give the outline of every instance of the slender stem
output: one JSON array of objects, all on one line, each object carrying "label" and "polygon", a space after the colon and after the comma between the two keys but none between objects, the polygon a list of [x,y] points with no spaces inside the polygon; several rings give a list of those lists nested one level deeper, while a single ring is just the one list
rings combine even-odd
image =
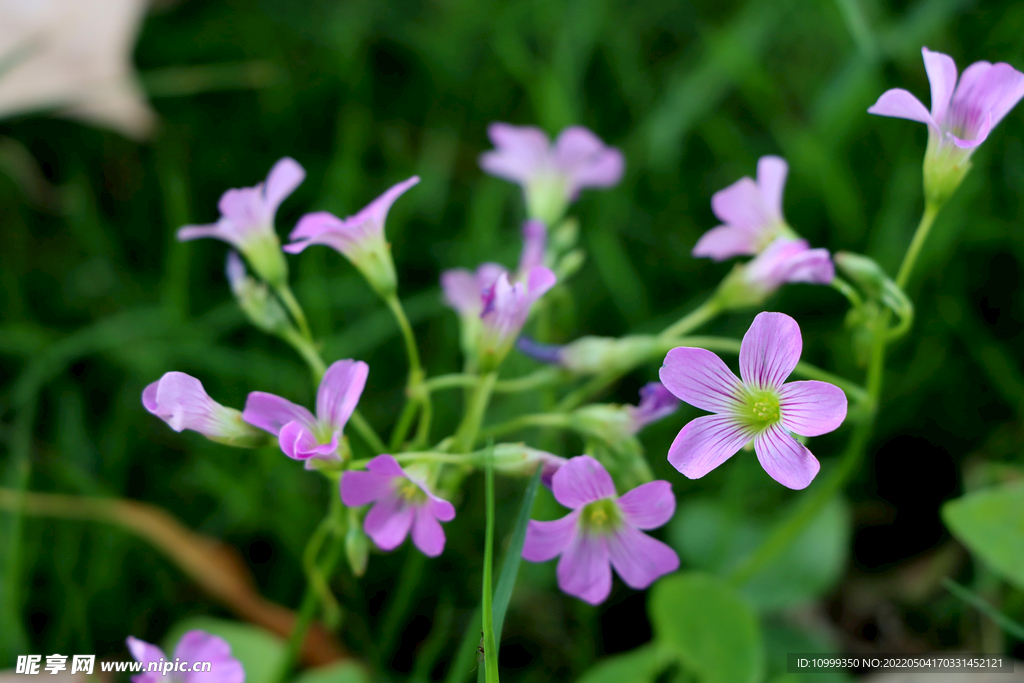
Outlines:
[{"label": "slender stem", "polygon": [[706,301],[697,308],[664,330],[659,336],[665,338],[670,338],[679,336],[699,327],[714,318],[721,312],[721,308],[716,299],[713,298]]},{"label": "slender stem", "polygon": [[415,438],[413,442],[414,447],[419,448],[426,447],[430,439],[430,429],[432,417],[432,402],[429,398],[429,393],[428,397],[422,401],[422,408]]},{"label": "slender stem", "polygon": [[355,409],[350,417],[349,422],[360,435],[363,439],[377,454],[385,453],[389,450],[380,437],[358,409]]},{"label": "slender stem", "polygon": [[[547,385],[557,383],[565,373],[560,368],[546,367],[524,376],[506,380],[497,380],[493,389],[494,393],[512,393],[528,391]],[[423,387],[430,392],[444,389],[460,387],[475,386],[477,379],[477,375],[469,373],[454,373],[431,378],[424,381]]]},{"label": "slender stem", "polygon": [[855,288],[839,276],[835,276],[831,282],[831,286],[844,295],[854,308],[858,308],[864,304],[862,298]]},{"label": "slender stem", "polygon": [[407,405],[402,414],[407,423],[400,419],[391,437],[392,449],[399,447],[404,440],[414,414],[410,412],[409,404],[422,404],[416,438],[416,444],[425,445],[429,439],[429,431],[432,414],[431,396],[429,390],[424,391],[425,374],[423,370],[413,330],[400,301],[395,294],[384,298],[398,323],[404,342],[409,364],[409,375],[406,390],[409,396]]},{"label": "slender stem", "polygon": [[485,674],[487,683],[498,683],[498,654],[495,638],[493,616],[493,599],[492,584],[495,506],[494,483],[492,455],[493,448],[488,448],[489,452],[486,464],[485,486],[486,512],[485,550],[483,574],[482,599],[482,617],[484,642]]},{"label": "slender stem", "polygon": [[304,312],[287,283],[285,283],[275,288],[275,290],[296,322],[303,337],[307,340],[312,341],[312,335],[306,318]]},{"label": "slender stem", "polygon": [[453,448],[456,452],[465,453],[471,451],[485,414],[497,376],[497,372],[489,372],[479,377],[462,422],[457,430]]},{"label": "slender stem", "polygon": [[523,415],[508,421],[481,430],[480,438],[494,437],[532,427],[569,428],[569,419],[566,413],[536,413]]},{"label": "slender stem", "polygon": [[411,400],[407,400],[392,432],[390,443],[390,447],[392,451],[399,449],[402,445],[416,415],[416,411],[420,404]]},{"label": "slender stem", "polygon": [[[308,582],[296,622],[289,636],[283,657],[276,673],[270,680],[274,683],[283,683],[289,675],[297,659],[307,632],[315,616],[321,598],[314,582]],[[320,566],[321,576],[330,577],[341,557],[345,539],[344,526],[344,508],[341,504],[332,506],[328,514],[334,518],[334,532],[326,554]],[[314,542],[316,534],[309,541]]]},{"label": "slender stem", "polygon": [[281,338],[291,345],[307,364],[309,368],[315,384],[319,384],[326,370],[326,366],[319,353],[308,338],[304,337],[294,329],[290,327],[280,334]]},{"label": "slender stem", "polygon": [[927,200],[922,217],[913,237],[910,245],[904,257],[895,280],[895,284],[902,289],[906,286],[920,253],[938,213],[942,205]]},{"label": "slender stem", "polygon": [[409,387],[414,386],[422,381],[422,371],[419,353],[411,325],[397,296],[393,295],[385,299],[399,326],[404,342],[409,363]]}]

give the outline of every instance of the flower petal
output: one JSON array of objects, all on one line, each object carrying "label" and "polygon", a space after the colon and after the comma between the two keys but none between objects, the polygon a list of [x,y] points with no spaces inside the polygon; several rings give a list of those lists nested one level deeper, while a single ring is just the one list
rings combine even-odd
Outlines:
[{"label": "flower petal", "polygon": [[477,279],[474,273],[466,269],[448,269],[441,273],[440,280],[443,296],[446,304],[461,315],[478,315],[482,307],[481,298],[481,290],[477,283]]},{"label": "flower petal", "polygon": [[342,502],[349,507],[355,507],[365,505],[384,498],[392,494],[395,488],[395,475],[349,470],[343,473],[340,484],[340,494]]},{"label": "flower petal", "polygon": [[950,57],[942,53],[930,51],[926,47],[922,47],[922,54],[930,85],[931,95],[931,117],[937,124],[941,125],[956,87],[957,79],[957,70],[954,60]]},{"label": "flower petal", "polygon": [[281,449],[288,457],[299,460],[333,455],[337,458],[336,453],[338,445],[338,432],[334,433],[330,442],[326,444],[321,444],[311,431],[298,421],[292,421],[282,427],[278,436]]},{"label": "flower petal", "polygon": [[285,157],[276,162],[268,174],[264,191],[268,213],[273,216],[279,206],[302,182],[306,175],[303,167],[290,157]]},{"label": "flower petal", "polygon": [[550,163],[550,143],[546,134],[538,128],[529,126],[521,127],[499,122],[491,124],[488,128],[488,135],[497,149],[482,154],[479,159],[479,164],[484,171],[492,175],[522,184],[526,183],[537,171]]},{"label": "flower petal", "polygon": [[1024,75],[1006,63],[989,64],[985,62],[978,62],[965,69],[950,106],[945,128],[968,141],[982,142],[995,125],[1018,103],[1024,94]]},{"label": "flower petal", "polygon": [[735,227],[731,225],[720,225],[707,231],[701,236],[691,252],[694,257],[709,257],[716,261],[720,261],[740,255],[754,255],[762,241],[756,233],[748,229]]},{"label": "flower petal", "polygon": [[395,184],[375,199],[356,215],[348,220],[367,217],[383,230],[388,212],[396,200],[412,187],[420,182],[420,178],[415,175],[406,180]]},{"label": "flower petal", "polygon": [[741,378],[748,387],[760,389],[779,389],[798,363],[802,350],[802,340],[799,327],[795,320],[786,314],[771,312],[762,312],[757,315],[742,340],[739,361]]},{"label": "flower petal", "polygon": [[437,496],[425,487],[424,485],[420,484],[420,488],[426,493],[429,499],[429,509],[432,515],[441,521],[446,522],[451,521],[455,516],[455,510],[453,505],[448,501]]},{"label": "flower petal", "polygon": [[547,227],[541,220],[532,219],[526,221],[522,228],[523,244],[516,272],[521,276],[530,272],[532,268],[544,265],[547,239]]},{"label": "flower petal", "polygon": [[236,248],[240,249],[245,245],[238,238],[233,231],[227,229],[220,223],[204,225],[192,225],[184,226],[178,230],[176,237],[180,241],[187,241],[205,238],[212,238],[219,239],[228,243]]},{"label": "flower petal", "polygon": [[680,405],[680,400],[660,382],[649,382],[640,389],[640,403],[635,407],[630,407],[630,413],[632,424],[632,429],[635,434],[647,425],[660,420],[674,413]]},{"label": "flower petal", "polygon": [[830,284],[835,276],[835,268],[829,250],[822,248],[808,249],[791,258],[786,265],[784,281],[792,283],[801,282],[816,284]]},{"label": "flower petal", "polygon": [[668,454],[669,463],[688,478],[693,479],[702,477],[728,459],[753,438],[753,434],[749,430],[738,424],[732,415],[711,415],[697,418],[688,423],[679,433],[670,447]]},{"label": "flower petal", "polygon": [[594,501],[615,496],[616,492],[612,478],[600,462],[588,455],[581,455],[569,459],[552,478],[552,488],[555,499],[562,505],[572,509],[576,509]]},{"label": "flower petal", "polygon": [[325,373],[318,389],[317,402],[317,418],[323,424],[330,425],[332,430],[341,429],[345,426],[355,408],[364,389],[368,374],[368,366],[365,362],[350,360],[337,361],[331,364]]},{"label": "flower petal", "polygon": [[441,525],[426,506],[416,508],[415,518],[412,528],[412,537],[414,545],[425,555],[429,557],[437,557],[443,552],[446,540],[445,534]]},{"label": "flower petal", "polygon": [[521,557],[532,562],[542,562],[547,561],[563,553],[569,546],[577,532],[578,526],[579,511],[575,510],[561,519],[550,521],[529,520]]},{"label": "flower petal", "polygon": [[741,389],[740,381],[717,355],[705,349],[690,347],[676,347],[667,353],[659,373],[660,380],[672,393],[683,401],[693,406],[710,412],[721,413],[732,411],[737,404],[736,397]]},{"label": "flower petal", "polygon": [[205,434],[216,434],[218,418],[226,409],[210,397],[199,380],[185,373],[172,371],[164,374],[158,381],[147,386],[143,393],[143,406],[151,413],[161,418],[173,429],[178,432],[189,429]]},{"label": "flower petal", "polygon": [[783,193],[788,173],[788,164],[782,157],[769,155],[759,158],[757,166],[757,181],[765,206],[774,213],[776,218],[782,219],[782,205]]},{"label": "flower petal", "polygon": [[580,534],[575,535],[572,541],[564,552],[557,566],[557,576],[560,589],[593,605],[599,604],[607,598],[611,589],[611,570],[607,545],[604,536]]},{"label": "flower petal", "polygon": [[240,662],[232,656],[231,646],[221,637],[197,629],[186,632],[179,641],[175,649],[175,658],[192,662],[210,662],[210,671],[192,671],[180,674],[181,683],[245,683],[245,672]]},{"label": "flower petal", "polygon": [[756,234],[773,222],[776,217],[765,202],[760,189],[753,179],[744,177],[731,185],[715,193],[712,198],[712,208],[714,215],[728,225],[744,229]]},{"label": "flower petal", "polygon": [[157,662],[162,659],[166,659],[166,656],[162,649],[155,645],[128,635],[126,639],[126,643],[130,653],[135,660],[143,664],[143,670],[147,669],[150,662]]},{"label": "flower petal", "polygon": [[414,509],[396,494],[380,500],[371,508],[364,521],[364,530],[379,548],[386,551],[392,550],[400,545],[408,534],[414,518]]},{"label": "flower petal", "polygon": [[242,415],[243,420],[275,435],[279,435],[283,426],[290,422],[294,421],[304,426],[308,431],[313,432],[316,427],[316,420],[310,411],[283,398],[275,395],[263,392],[251,392],[248,396]]},{"label": "flower petal", "polygon": [[920,101],[907,90],[898,88],[889,90],[882,94],[873,106],[868,109],[868,113],[877,115],[907,119],[927,124],[934,130],[938,132],[938,127],[929,112]]},{"label": "flower petal", "polygon": [[624,158],[619,150],[605,145],[602,140],[587,128],[580,126],[571,126],[562,131],[555,142],[553,153],[555,164],[567,177],[567,194],[571,199],[582,187],[608,187],[617,184],[621,179],[624,169]]},{"label": "flower petal", "polygon": [[640,529],[654,529],[666,524],[675,512],[676,502],[671,485],[668,481],[657,480],[640,485],[618,498],[617,504],[627,524]]},{"label": "flower petal", "polygon": [[381,454],[368,461],[366,465],[367,471],[383,475],[403,477],[408,478],[405,472],[397,461],[392,455],[386,454]]},{"label": "flower petal", "polygon": [[626,584],[632,588],[639,590],[645,589],[659,577],[677,570],[680,564],[678,556],[674,550],[664,543],[655,539],[632,527],[625,525],[606,539],[610,561],[615,570]]},{"label": "flower petal", "polygon": [[817,436],[833,431],[841,425],[847,415],[848,403],[845,393],[838,387],[826,382],[808,380],[786,383],[779,392],[782,426],[786,429],[802,436],[809,437]]},{"label": "flower petal", "polygon": [[820,464],[809,450],[784,431],[781,425],[775,423],[756,437],[754,441],[756,455],[763,468],[773,479],[789,488],[797,490],[807,488],[820,469]]}]

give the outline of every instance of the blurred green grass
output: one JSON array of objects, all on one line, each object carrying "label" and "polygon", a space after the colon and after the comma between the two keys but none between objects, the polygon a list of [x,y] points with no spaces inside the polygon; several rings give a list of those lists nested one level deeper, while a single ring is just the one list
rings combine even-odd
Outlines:
[{"label": "blurred green grass", "polygon": [[[213,221],[222,190],[256,183],[277,158],[290,154],[306,167],[309,177],[278,213],[283,235],[306,210],[352,213],[393,182],[417,172],[424,182],[393,208],[388,228],[409,309],[431,373],[457,369],[456,320],[439,304],[438,270],[490,260],[514,263],[522,214],[517,188],[481,174],[476,164],[490,120],[540,124],[552,134],[571,122],[586,125],[627,154],[627,177],[614,191],[585,193],[576,207],[590,261],[572,284],[578,307],[555,328],[560,339],[649,328],[694,306],[727,269],[688,256],[697,236],[714,225],[709,196],[742,175],[751,175],[759,155],[781,153],[792,165],[784,206],[788,220],[816,245],[865,252],[893,271],[921,210],[920,167],[925,127],[864,113],[886,87],[905,87],[924,99],[928,91],[920,45],[950,53],[962,67],[980,58],[1022,66],[1024,5],[1002,1],[666,2],[557,1],[405,3],[387,1],[212,3],[189,0],[154,11],[144,24],[134,59],[151,84],[162,123],[158,137],[144,145],[67,121],[31,116],[0,122],[0,135],[29,152],[45,180],[41,194],[0,169],[0,432],[4,483],[72,493],[122,495],[164,506],[191,527],[241,547],[268,598],[295,606],[303,586],[298,554],[333,492],[274,452],[239,452],[171,431],[141,410],[142,387],[171,368],[197,375],[216,399],[236,407],[256,388],[308,402],[313,395],[302,366],[286,347],[246,327],[223,280],[223,244],[174,242],[176,226]],[[872,454],[850,497],[894,507],[908,522],[886,536],[908,557],[945,541],[937,504],[960,491],[959,463],[982,446],[989,459],[1021,463],[1016,446],[994,438],[1000,428],[1020,428],[1022,403],[1020,270],[1024,247],[1018,219],[1024,183],[1024,113],[1017,108],[975,155],[975,168],[940,218],[911,286],[919,311],[913,334],[894,350]],[[32,652],[120,652],[128,632],[154,641],[186,614],[220,614],[156,552],[109,528],[28,518],[16,575],[0,542],[4,588],[18,586],[17,604],[0,597],[6,616],[20,620]],[[361,409],[378,429],[388,428],[401,402],[404,365],[395,325],[345,261],[324,248],[289,259],[297,292],[328,360],[358,356],[372,366]],[[532,590],[533,604],[513,600],[507,636],[529,644],[522,675],[569,681],[595,655],[629,647],[601,618],[631,599],[622,586],[602,612]],[[842,329],[843,303],[835,292],[794,285],[769,305],[796,316],[804,331],[806,359],[849,376],[859,376]],[[451,525],[449,550],[420,581],[449,588],[458,611],[474,606],[482,532],[466,514]],[[368,641],[404,558],[405,551],[371,558],[371,574],[358,586],[343,577],[338,586],[352,608],[345,634],[355,646]],[[661,459],[684,416],[644,434],[652,465],[683,497],[728,486],[728,472],[685,481]],[[208,91],[190,95],[179,67],[246,62],[268,65],[269,80],[224,85],[222,72],[191,72]],[[426,635],[414,620],[392,666],[408,672],[413,645]],[[759,482],[751,487],[748,511],[771,507],[784,496]],[[653,365],[626,381],[613,399],[634,402],[636,388],[657,370]],[[751,316],[733,315],[713,324],[715,333],[741,335]],[[418,592],[412,611],[429,620],[438,590]],[[26,645],[11,628],[0,628],[0,649],[9,654]],[[868,554],[853,557],[866,572],[901,559]],[[437,430],[454,425],[456,407],[440,404]],[[826,465],[843,436],[819,440]],[[523,568],[541,586],[551,571]],[[573,624],[569,628],[541,614],[549,608]],[[0,539],[10,540],[11,522],[0,517]],[[465,509],[480,509],[480,494],[469,492]]]}]

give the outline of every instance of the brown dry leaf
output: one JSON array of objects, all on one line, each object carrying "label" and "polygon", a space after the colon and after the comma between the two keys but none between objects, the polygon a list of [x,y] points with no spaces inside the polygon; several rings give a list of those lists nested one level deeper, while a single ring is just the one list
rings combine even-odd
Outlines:
[{"label": "brown dry leaf", "polygon": [[135,139],[147,137],[155,126],[156,116],[145,99],[132,62],[132,55],[142,19],[150,0],[0,0],[0,118],[41,110],[55,110],[61,114],[113,129]]},{"label": "brown dry leaf", "polygon": [[[89,497],[39,493],[23,493],[0,488],[0,509],[20,509],[26,514],[71,519],[101,521],[119,526],[145,539],[164,553],[211,597],[231,610],[240,617],[285,638],[289,635],[296,618],[295,613],[287,608],[263,598],[258,592],[252,575],[235,549],[217,540],[193,532],[164,510],[155,506],[125,499]],[[341,644],[322,625],[314,623],[308,632],[301,652],[303,663],[318,666],[348,658]]]}]

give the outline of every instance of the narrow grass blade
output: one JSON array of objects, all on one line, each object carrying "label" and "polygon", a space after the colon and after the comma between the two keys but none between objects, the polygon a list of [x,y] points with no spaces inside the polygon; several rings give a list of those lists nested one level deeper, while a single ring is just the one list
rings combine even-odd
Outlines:
[{"label": "narrow grass blade", "polygon": [[497,582],[494,595],[493,618],[495,637],[495,642],[500,644],[503,623],[515,584],[521,560],[521,554],[526,532],[538,486],[542,468],[538,467],[528,484],[524,494],[523,500]]},{"label": "narrow grass blade", "polygon": [[493,446],[488,447],[485,469],[486,514],[486,533],[482,593],[482,618],[484,637],[484,668],[486,683],[498,683],[498,655],[494,631],[492,581],[495,504],[494,499]]},{"label": "narrow grass blade", "polygon": [[1020,640],[1024,640],[1024,627],[1003,614],[974,592],[946,577],[943,581],[944,587],[957,598],[974,607],[991,619],[1008,634]]}]

